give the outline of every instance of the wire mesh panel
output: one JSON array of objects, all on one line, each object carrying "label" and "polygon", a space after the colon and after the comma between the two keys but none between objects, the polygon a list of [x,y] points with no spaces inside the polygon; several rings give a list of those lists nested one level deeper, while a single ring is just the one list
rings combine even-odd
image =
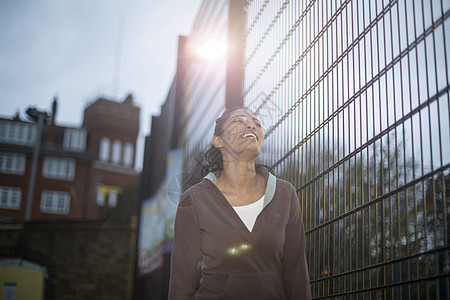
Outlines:
[{"label": "wire mesh panel", "polygon": [[217,39],[226,42],[227,38],[228,12],[228,2],[225,0],[205,0],[202,3],[189,38],[188,47],[188,57],[185,58],[189,61],[187,68],[187,86],[184,122],[184,137],[183,144],[185,151],[185,169],[189,172],[196,168],[196,157],[207,149],[211,142],[216,119],[221,115],[225,108],[225,89],[226,61],[223,57],[216,60],[203,60],[196,55],[196,49],[205,42],[213,39]]},{"label": "wire mesh panel", "polygon": [[277,174],[293,183],[297,189],[307,236],[307,253],[313,297],[317,299],[326,298],[371,299],[450,299],[449,225],[450,205],[450,64],[450,0],[353,1],[347,0],[288,1],[250,0],[247,4],[244,103],[255,111],[265,127],[265,143],[260,160],[272,166]]}]

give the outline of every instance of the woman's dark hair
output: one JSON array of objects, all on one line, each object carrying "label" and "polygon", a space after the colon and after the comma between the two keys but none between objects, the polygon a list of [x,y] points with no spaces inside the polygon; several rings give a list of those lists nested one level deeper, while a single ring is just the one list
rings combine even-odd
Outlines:
[{"label": "woman's dark hair", "polygon": [[[215,148],[212,144],[205,153],[204,158],[201,169],[201,174],[202,178],[211,172],[216,172],[219,177],[223,168],[224,170],[223,163],[223,158],[220,149]],[[249,111],[253,113],[249,108],[240,106],[241,107],[237,107],[226,109],[224,112],[216,121],[214,132],[214,136],[218,136],[222,135],[225,130],[224,125],[227,120],[232,112],[239,109],[244,109]],[[270,167],[259,164],[254,165],[256,168],[264,166],[268,168],[271,173],[274,173]]]}]

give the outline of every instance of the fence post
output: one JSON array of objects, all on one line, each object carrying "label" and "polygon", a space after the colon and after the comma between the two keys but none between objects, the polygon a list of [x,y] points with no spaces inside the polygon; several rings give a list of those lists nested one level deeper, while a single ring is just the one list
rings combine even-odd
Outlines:
[{"label": "fence post", "polygon": [[245,24],[246,20],[245,5],[246,1],[242,0],[229,0],[229,7],[228,30],[228,42],[226,80],[226,102],[225,106],[228,108],[239,106],[243,106],[243,90],[244,68],[244,56],[245,34]]}]

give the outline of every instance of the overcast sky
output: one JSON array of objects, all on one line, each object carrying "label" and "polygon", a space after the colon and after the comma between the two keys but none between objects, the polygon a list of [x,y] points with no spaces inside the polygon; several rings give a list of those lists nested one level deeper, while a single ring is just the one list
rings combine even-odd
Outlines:
[{"label": "overcast sky", "polygon": [[[149,133],[150,115],[159,114],[160,106],[165,99],[176,70],[176,62],[178,35],[189,35],[202,0],[0,0],[0,115],[10,117],[18,111],[24,119],[24,111],[31,105],[50,112],[52,99],[55,95],[59,98],[56,124],[64,126],[80,126],[82,122],[82,112],[87,102],[94,100],[100,95],[106,95],[122,101],[128,93],[133,93],[136,102],[141,108],[141,138]],[[121,66],[116,68],[118,60]],[[120,52],[120,60],[116,58]]]}]

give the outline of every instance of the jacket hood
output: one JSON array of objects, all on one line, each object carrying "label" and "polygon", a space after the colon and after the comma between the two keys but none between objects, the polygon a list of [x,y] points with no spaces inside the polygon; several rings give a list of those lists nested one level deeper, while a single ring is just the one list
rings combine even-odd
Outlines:
[{"label": "jacket hood", "polygon": [[[271,202],[274,196],[276,189],[276,177],[268,171],[268,169],[264,167],[258,167],[260,168],[256,168],[256,171],[264,176],[266,180],[266,189],[265,191],[263,207],[264,207]],[[216,175],[212,172],[208,173],[204,178],[212,182],[213,184],[217,185],[217,180]]]}]

